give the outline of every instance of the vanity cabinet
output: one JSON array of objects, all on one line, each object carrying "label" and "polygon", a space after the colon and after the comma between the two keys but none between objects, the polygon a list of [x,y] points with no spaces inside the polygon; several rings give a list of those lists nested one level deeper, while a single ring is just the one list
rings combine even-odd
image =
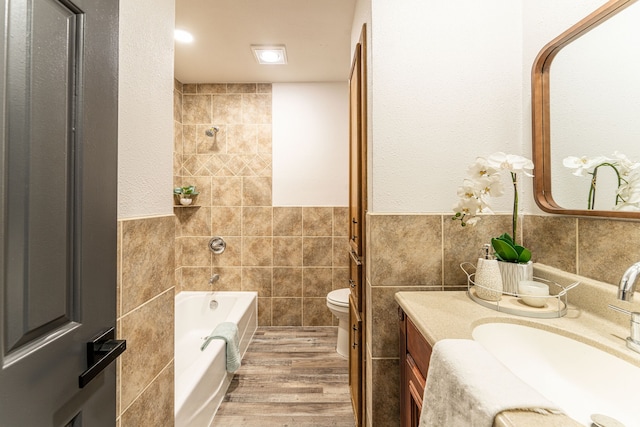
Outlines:
[{"label": "vanity cabinet", "polygon": [[415,427],[419,425],[422,402],[432,348],[403,310],[399,308],[400,377],[401,381],[400,400],[400,422],[401,427]]}]

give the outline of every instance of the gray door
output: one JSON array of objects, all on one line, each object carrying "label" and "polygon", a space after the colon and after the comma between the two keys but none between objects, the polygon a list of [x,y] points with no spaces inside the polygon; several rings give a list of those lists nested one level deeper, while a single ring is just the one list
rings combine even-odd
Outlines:
[{"label": "gray door", "polygon": [[[0,239],[0,427],[89,426],[115,426],[115,364],[104,358],[110,346],[121,351],[123,346],[113,340],[101,347],[93,362],[87,357],[87,342],[115,325],[116,270],[117,88],[118,0],[1,0],[3,28],[0,47],[3,70],[0,81],[2,133],[0,188],[2,228]],[[90,362],[102,365],[80,378],[90,367]]]}]

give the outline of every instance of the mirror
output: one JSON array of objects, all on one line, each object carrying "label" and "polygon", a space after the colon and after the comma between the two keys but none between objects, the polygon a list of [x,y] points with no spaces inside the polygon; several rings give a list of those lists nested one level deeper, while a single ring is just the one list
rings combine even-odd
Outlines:
[{"label": "mirror", "polygon": [[[617,196],[618,189],[628,189],[627,180],[632,183],[635,174],[640,178],[640,163],[630,179],[625,173],[627,164],[615,156],[624,156],[634,162],[640,161],[640,77],[640,57],[636,54],[640,41],[640,5],[634,0],[611,0],[545,46],[535,60],[532,72],[533,158],[535,164],[534,195],[538,206],[546,212],[561,214],[609,217],[640,218],[640,181],[638,181],[638,203],[623,192],[622,198]],[[573,175],[581,170],[582,176]],[[594,170],[597,180],[592,180]]]}]

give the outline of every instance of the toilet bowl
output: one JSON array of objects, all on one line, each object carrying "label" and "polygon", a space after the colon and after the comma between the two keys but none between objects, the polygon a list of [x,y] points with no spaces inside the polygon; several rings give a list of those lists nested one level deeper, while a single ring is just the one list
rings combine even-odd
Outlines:
[{"label": "toilet bowl", "polygon": [[337,342],[336,349],[337,353],[346,358],[349,356],[349,336],[348,332],[349,314],[349,302],[350,288],[343,288],[332,291],[328,294],[326,300],[327,305],[331,312],[339,319]]}]

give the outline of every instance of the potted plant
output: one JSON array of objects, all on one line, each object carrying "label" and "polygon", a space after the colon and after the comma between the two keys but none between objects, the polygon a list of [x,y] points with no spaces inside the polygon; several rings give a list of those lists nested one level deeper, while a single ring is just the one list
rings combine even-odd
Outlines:
[{"label": "potted plant", "polygon": [[503,194],[501,178],[501,171],[509,171],[514,191],[514,196],[512,218],[512,234],[505,233],[491,239],[491,245],[499,262],[504,292],[517,295],[517,286],[520,280],[533,280],[533,267],[531,261],[531,252],[517,243],[518,209],[518,175],[523,174],[531,178],[534,166],[532,161],[521,156],[497,152],[485,158],[479,157],[469,168],[470,177],[464,180],[463,184],[458,190],[459,202],[454,208],[455,215],[452,220],[459,220],[462,226],[474,225],[481,219],[477,214],[484,213],[492,213],[488,202],[490,197],[497,197]]},{"label": "potted plant", "polygon": [[191,204],[195,198],[199,194],[196,190],[196,187],[192,185],[188,186],[185,186],[174,188],[174,194],[177,199],[181,205],[187,206]]}]

